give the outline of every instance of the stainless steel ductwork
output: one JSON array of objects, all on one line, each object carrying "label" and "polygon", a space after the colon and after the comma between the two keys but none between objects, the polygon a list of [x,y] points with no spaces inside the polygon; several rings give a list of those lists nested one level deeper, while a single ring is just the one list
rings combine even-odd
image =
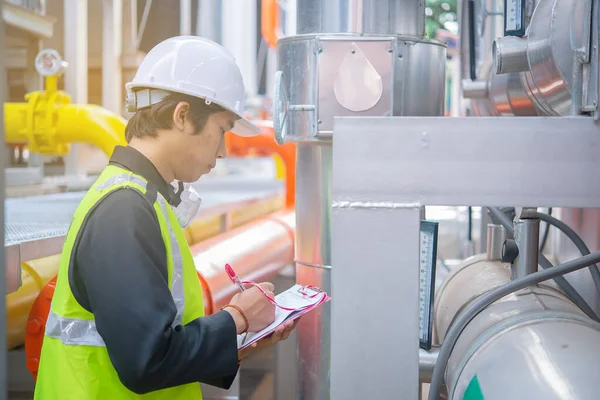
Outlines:
[{"label": "stainless steel ductwork", "polygon": [[559,116],[578,114],[587,109],[587,93],[582,93],[583,79],[589,79],[591,70],[583,66],[589,64],[592,4],[592,0],[541,0],[537,5],[530,21],[525,37],[505,37],[497,39],[494,46],[493,54],[496,73],[503,73],[504,71],[521,72],[521,78],[529,96],[535,103],[537,108],[545,114]]},{"label": "stainless steel ductwork", "polygon": [[[464,399],[466,393],[481,393],[486,400],[505,399],[596,399],[600,385],[598,370],[589,366],[596,364],[600,354],[600,325],[590,319],[563,294],[553,282],[546,282],[508,296],[491,305],[470,322],[461,335],[453,351],[446,370],[446,383],[449,399]],[[466,306],[484,294],[511,281],[510,264],[494,261],[489,261],[485,254],[471,257],[450,273],[437,293],[435,304],[435,328],[439,341],[443,340],[450,327]]]},{"label": "stainless steel ductwork", "polygon": [[529,116],[542,115],[555,116],[576,115],[595,109],[593,94],[583,90],[588,81],[594,87],[597,74],[593,74],[589,64],[592,0],[548,0],[526,1],[525,15],[526,31],[524,37],[512,36],[503,37],[503,23],[502,0],[463,0],[459,11],[461,26],[461,77],[464,97],[471,99],[473,114],[481,116]]},{"label": "stainless steel ductwork", "polygon": [[[297,150],[296,191],[296,255],[297,281],[302,284],[313,284],[331,292],[331,214],[332,142],[335,116],[443,116],[446,48],[444,44],[424,38],[425,11],[423,2],[411,0],[379,1],[337,1],[303,0],[297,2],[297,35],[278,41],[278,70],[275,85],[274,124],[277,142],[295,141]],[[330,398],[330,307],[328,303],[319,310],[303,317],[298,327],[299,354],[300,362],[299,391],[294,398],[322,400]]]},{"label": "stainless steel ductwork", "polygon": [[[539,115],[534,103],[529,97],[518,72],[509,73],[500,75],[494,71],[493,54],[493,45],[496,38],[503,36],[503,2],[499,0],[461,0],[459,4],[458,16],[460,23],[460,38],[461,48],[460,53],[462,94],[464,98],[470,99],[472,112],[478,116],[532,116]],[[532,1],[527,1],[526,20],[530,17],[533,10]]]}]

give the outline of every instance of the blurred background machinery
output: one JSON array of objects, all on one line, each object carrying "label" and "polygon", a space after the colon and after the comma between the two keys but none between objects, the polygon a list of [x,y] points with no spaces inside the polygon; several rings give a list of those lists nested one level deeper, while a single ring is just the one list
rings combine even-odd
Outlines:
[{"label": "blurred background machinery", "polygon": [[227,135],[228,158],[195,185],[204,198],[201,212],[185,232],[193,252],[208,314],[219,308],[233,292],[219,265],[233,261],[240,274],[250,279],[271,279],[282,289],[296,282],[322,286],[335,300],[304,318],[290,339],[246,362],[231,391],[204,390],[205,399],[248,399],[477,398],[592,399],[598,393],[600,378],[594,367],[600,335],[600,273],[593,263],[600,246],[600,191],[598,171],[598,0],[369,0],[343,1],[289,0],[154,0],[2,0],[0,94],[3,98],[4,238],[6,327],[0,327],[6,338],[6,384],[11,398],[30,399],[62,244],[73,211],[117,144],[125,144],[124,83],[131,79],[146,51],[165,38],[180,34],[205,36],[224,45],[235,55],[247,86],[247,113],[262,129],[260,136],[247,140]]}]

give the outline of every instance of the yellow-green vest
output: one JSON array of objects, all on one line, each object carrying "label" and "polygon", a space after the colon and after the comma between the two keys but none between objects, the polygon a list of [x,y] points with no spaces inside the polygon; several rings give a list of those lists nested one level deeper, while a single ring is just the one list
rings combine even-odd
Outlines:
[{"label": "yellow-green vest", "polygon": [[[117,166],[109,165],[104,170],[94,185],[86,194],[76,211],[65,241],[54,294],[48,319],[42,348],[34,398],[42,400],[67,400],[174,399],[202,399],[199,383],[193,383],[140,395],[133,393],[122,384],[109,358],[104,342],[96,330],[93,314],[85,310],[73,296],[68,279],[74,244],[88,213],[101,199],[116,189],[127,188],[146,194],[147,181],[143,178]],[[172,326],[184,325],[204,315],[202,291],[190,250],[173,210],[159,192],[153,206],[158,219],[167,254],[168,284],[177,308],[177,316]]]}]

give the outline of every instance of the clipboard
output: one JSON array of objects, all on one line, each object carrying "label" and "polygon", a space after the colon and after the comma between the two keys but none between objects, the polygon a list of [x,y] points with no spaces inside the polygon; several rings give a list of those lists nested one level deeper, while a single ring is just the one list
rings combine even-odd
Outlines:
[{"label": "clipboard", "polygon": [[263,329],[257,332],[249,332],[246,334],[241,334],[237,336],[238,346],[239,351],[249,346],[274,332],[277,327],[288,321],[292,321],[296,320],[305,314],[319,307],[323,304],[331,300],[331,297],[325,292],[315,287],[296,284],[285,291],[274,297],[277,304],[275,312],[275,318],[273,322]]}]

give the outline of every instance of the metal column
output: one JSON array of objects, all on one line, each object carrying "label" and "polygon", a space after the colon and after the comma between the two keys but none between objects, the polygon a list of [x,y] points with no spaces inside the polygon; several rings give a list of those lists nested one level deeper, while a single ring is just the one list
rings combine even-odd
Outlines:
[{"label": "metal column", "polygon": [[[417,398],[418,374],[418,206],[422,205],[554,207],[600,207],[600,152],[600,129],[593,119],[583,117],[549,118],[543,117],[519,118],[443,118],[409,117],[363,118],[345,117],[334,121],[333,170],[332,263],[336,269],[333,275],[331,388],[334,399],[357,398],[397,398],[412,400]],[[532,146],[540,150],[531,152]]]},{"label": "metal column", "polygon": [[[64,89],[71,97],[72,103],[79,104],[86,104],[88,101],[88,7],[87,0],[64,0],[64,59],[70,64],[64,76]],[[72,145],[70,153],[65,158],[65,170],[66,175],[76,175],[79,173],[78,168],[78,145]]]},{"label": "metal column", "polygon": [[180,35],[192,35],[192,0],[180,0]]},{"label": "metal column", "polygon": [[103,39],[102,46],[102,106],[108,110],[120,115],[123,113],[122,99],[124,99],[122,77],[122,65],[121,61],[123,49],[123,4],[122,0],[103,0],[102,11],[103,15],[102,32]]},{"label": "metal column", "polygon": [[257,95],[257,44],[255,40],[242,40],[242,38],[256,37],[257,21],[257,6],[256,2],[246,1],[240,2],[236,0],[223,0],[221,8],[222,21],[221,24],[221,44],[231,52],[235,58],[242,74],[248,99],[251,100]]}]

